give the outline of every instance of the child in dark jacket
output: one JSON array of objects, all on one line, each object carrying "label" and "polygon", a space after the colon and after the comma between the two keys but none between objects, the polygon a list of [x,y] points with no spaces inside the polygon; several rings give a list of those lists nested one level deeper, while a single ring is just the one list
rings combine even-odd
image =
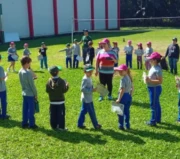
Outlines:
[{"label": "child in dark jacket", "polygon": [[93,60],[95,56],[95,50],[93,46],[93,42],[91,40],[90,42],[89,40],[88,45],[89,46],[87,52],[87,56],[89,56],[88,61],[87,59],[87,63],[91,64],[92,66],[93,64]]},{"label": "child in dark jacket", "polygon": [[50,124],[52,128],[52,129],[59,130],[67,130],[67,128],[65,128],[65,100],[64,93],[66,93],[67,92],[69,87],[68,83],[58,76],[61,69],[60,67],[54,66],[50,68],[49,71],[52,76],[48,81],[46,85],[46,92],[48,93],[50,102]]}]

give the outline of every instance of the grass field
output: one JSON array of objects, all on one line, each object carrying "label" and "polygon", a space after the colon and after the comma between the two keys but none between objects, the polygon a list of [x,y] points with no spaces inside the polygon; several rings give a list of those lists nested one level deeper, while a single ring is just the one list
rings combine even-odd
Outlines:
[{"label": "grass field", "polygon": [[[18,54],[22,56],[22,47],[24,42],[28,42],[32,53],[33,62],[32,67],[37,74],[38,78],[35,83],[38,91],[38,97],[40,104],[40,113],[36,115],[36,123],[40,128],[36,130],[28,130],[21,129],[22,103],[21,90],[18,75],[14,73],[9,73],[9,77],[7,82],[8,94],[8,112],[11,116],[11,120],[0,120],[0,158],[7,159],[40,159],[61,159],[68,158],[72,159],[99,158],[107,159],[111,158],[144,159],[170,159],[180,159],[180,125],[175,122],[177,118],[177,91],[175,87],[175,83],[174,76],[167,72],[163,72],[164,79],[163,86],[163,92],[161,97],[162,113],[162,124],[155,128],[146,126],[145,122],[149,120],[150,116],[149,101],[147,90],[142,80],[142,71],[136,69],[136,62],[134,57],[132,73],[133,75],[135,91],[133,97],[133,101],[131,109],[131,131],[123,131],[118,130],[117,116],[111,112],[111,102],[107,100],[98,103],[98,94],[94,93],[94,101],[97,117],[99,121],[103,126],[103,130],[94,130],[91,123],[88,114],[86,118],[86,125],[89,130],[81,130],[77,129],[76,125],[81,106],[80,97],[80,87],[83,74],[82,67],[82,63],[80,69],[65,69],[65,57],[63,53],[58,53],[58,50],[63,49],[66,43],[70,41],[70,36],[61,36],[57,37],[22,41],[17,44]],[[51,129],[49,123],[49,103],[47,94],[45,92],[45,84],[50,76],[47,70],[40,72],[39,63],[36,57],[38,52],[37,48],[40,44],[42,40],[48,45],[48,62],[49,66],[56,65],[60,65],[64,68],[60,75],[70,83],[70,89],[66,96],[66,125],[69,130],[68,132],[56,132]],[[109,37],[111,41],[119,41],[121,51],[126,44],[122,42],[123,38],[132,40],[134,47],[139,42],[143,42],[145,47],[146,41],[152,41],[154,50],[164,54],[167,47],[171,42],[171,38],[180,34],[180,30],[176,29],[154,29],[140,32],[127,32],[125,31],[117,33],[93,33],[91,35],[94,40],[94,47],[97,47],[97,43],[104,37]],[[3,57],[1,65],[6,69],[8,66],[6,49],[8,48],[8,43],[0,46],[1,53]],[[115,75],[113,82],[113,97],[116,97],[119,86],[120,77]],[[124,63],[126,59],[122,51],[119,63]],[[20,70],[20,63],[17,61],[16,69]],[[94,84],[98,83],[98,78],[94,77]],[[75,35],[76,39],[80,39],[81,35]]]}]

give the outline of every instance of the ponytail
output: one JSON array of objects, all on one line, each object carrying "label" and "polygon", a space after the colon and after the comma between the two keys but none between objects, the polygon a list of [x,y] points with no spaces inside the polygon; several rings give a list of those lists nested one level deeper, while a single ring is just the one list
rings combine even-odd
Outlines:
[{"label": "ponytail", "polygon": [[127,73],[130,78],[131,82],[133,82],[131,72],[129,68],[127,69]]},{"label": "ponytail", "polygon": [[162,69],[168,71],[169,67],[168,69],[168,65],[166,60],[163,56],[161,59],[157,60],[157,61],[160,65]]}]

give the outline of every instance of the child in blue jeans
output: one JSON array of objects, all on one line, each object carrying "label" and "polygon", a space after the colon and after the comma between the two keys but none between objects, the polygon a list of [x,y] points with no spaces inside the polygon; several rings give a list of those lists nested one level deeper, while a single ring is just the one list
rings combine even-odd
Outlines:
[{"label": "child in blue jeans", "polygon": [[119,127],[120,130],[124,130],[124,119],[125,121],[125,125],[127,130],[131,129],[130,128],[130,121],[129,123],[130,117],[130,108],[132,101],[132,78],[130,72],[130,71],[126,65],[124,64],[123,64],[118,67],[115,67],[114,70],[119,72],[119,75],[123,77],[122,78],[120,81],[119,95],[117,101],[116,99],[116,103],[120,103],[124,105],[124,113],[122,117],[122,115],[118,115]]},{"label": "child in blue jeans", "polygon": [[178,89],[178,117],[177,122],[180,123],[180,77],[175,77],[176,82],[176,86]]},{"label": "child in blue jeans", "polygon": [[45,65],[45,68],[48,69],[47,58],[47,49],[48,49],[44,42],[43,43],[42,41],[41,46],[39,49],[39,54],[42,55],[43,58],[41,59],[40,63],[41,69],[43,69],[43,65]]},{"label": "child in blue jeans", "polygon": [[[7,96],[6,89],[5,78],[8,76],[6,75],[5,74],[3,67],[0,66],[0,98],[1,104],[0,115],[0,119],[9,119],[10,116],[6,114],[7,110]],[[0,54],[0,62],[2,58]]]},{"label": "child in blue jeans", "polygon": [[61,52],[66,52],[66,68],[68,68],[68,64],[69,64],[71,69],[72,67],[72,48],[70,48],[70,43],[67,43],[66,46],[66,48],[62,50],[58,51]]},{"label": "child in blue jeans", "polygon": [[85,116],[88,112],[89,113],[91,120],[95,129],[100,129],[102,127],[98,122],[96,118],[96,115],[93,102],[92,95],[96,90],[96,88],[93,88],[92,80],[91,77],[94,69],[90,64],[86,64],[84,68],[84,74],[85,74],[82,80],[81,89],[82,94],[81,97],[82,102],[82,106],[78,121],[78,128],[79,128],[83,129],[87,127],[84,124],[85,120]]}]

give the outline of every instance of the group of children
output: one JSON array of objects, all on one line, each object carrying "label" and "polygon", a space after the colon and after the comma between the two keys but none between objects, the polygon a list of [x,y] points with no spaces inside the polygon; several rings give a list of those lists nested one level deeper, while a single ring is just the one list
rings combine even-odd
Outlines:
[{"label": "group of children", "polygon": [[[150,99],[151,117],[150,121],[146,123],[151,126],[156,126],[156,124],[161,122],[161,108],[159,99],[162,91],[161,85],[163,80],[162,75],[162,70],[160,64],[162,57],[159,53],[156,52],[152,53],[151,42],[147,42],[147,47],[145,54],[146,64],[146,69],[150,68],[148,76],[145,79],[148,89]],[[22,114],[23,114],[22,125],[23,129],[28,127],[33,129],[38,127],[35,123],[35,119],[34,115],[35,111],[35,101],[37,101],[37,91],[34,82],[34,77],[32,72],[30,68],[31,63],[30,52],[28,48],[28,44],[26,42],[24,45],[23,57],[21,59],[21,63],[22,67],[19,73],[19,77],[22,88],[23,103],[23,107]],[[65,99],[64,94],[69,90],[69,84],[59,76],[59,71],[61,71],[61,68],[54,66],[49,68],[51,76],[46,85],[46,92],[48,93],[50,102],[50,124],[52,129],[59,130],[67,130],[65,126]],[[89,55],[87,62],[84,67],[84,76],[82,80],[81,87],[81,97],[82,105],[78,120],[77,126],[83,129],[87,127],[84,124],[85,120],[85,116],[88,112],[92,122],[95,129],[99,129],[102,127],[97,120],[93,102],[93,92],[96,92],[96,88],[93,87],[92,78],[94,68],[92,63],[95,54],[98,54],[98,50],[104,49],[100,42],[99,44],[99,48],[95,51],[92,46],[93,44],[91,40],[88,44],[89,46],[89,51],[87,55],[93,52],[93,56]],[[124,64],[118,66],[118,62],[114,67],[114,71],[119,73],[122,78],[120,80],[119,94],[116,102],[124,105],[124,115],[118,115],[119,129],[124,130],[124,119],[125,121],[126,130],[130,129],[130,107],[132,102],[133,84],[132,78],[128,66],[130,63],[130,69],[132,66],[132,56],[133,50],[132,41],[128,41],[128,45],[124,49],[126,56],[126,65]],[[8,119],[10,117],[6,113],[7,106],[6,95],[6,89],[5,80],[6,76],[2,67],[0,67],[0,90],[1,108],[0,118],[4,119]],[[69,43],[66,45],[66,49],[60,50],[60,52],[66,51],[66,63],[68,68],[68,62],[70,63],[70,67],[72,67],[72,61],[71,59],[72,51],[74,51],[73,67],[78,68],[78,62],[77,57],[80,56],[80,46],[75,38],[72,48]],[[138,43],[138,49],[134,51],[137,56],[138,67],[142,70],[142,56],[144,53],[143,48],[141,43]],[[47,48],[43,42],[40,49],[39,47],[39,52],[43,57],[41,63],[41,68],[43,68],[43,62],[48,69],[47,60],[47,56],[46,52]],[[8,59],[11,63],[13,58],[9,56],[16,54],[15,44],[12,41],[8,50]],[[113,49],[119,56],[119,50],[117,42],[113,42]],[[8,70],[12,67],[14,72],[14,63],[12,63]]]}]

